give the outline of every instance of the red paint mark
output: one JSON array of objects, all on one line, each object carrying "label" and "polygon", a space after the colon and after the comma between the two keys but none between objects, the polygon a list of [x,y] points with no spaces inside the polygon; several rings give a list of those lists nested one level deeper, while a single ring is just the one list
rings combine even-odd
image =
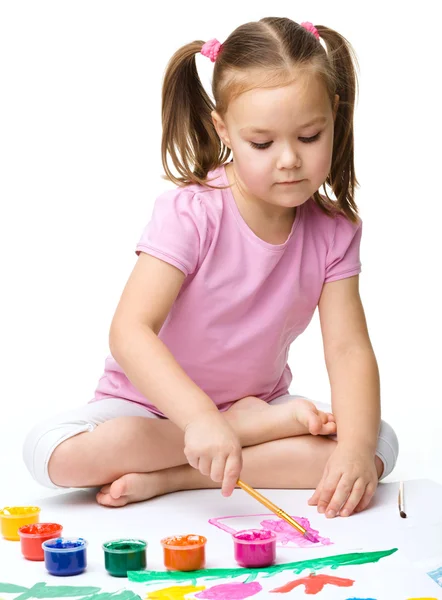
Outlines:
[{"label": "red paint mark", "polygon": [[353,580],[321,574],[320,575],[312,574],[312,575],[290,582],[281,587],[271,590],[271,592],[287,593],[291,591],[297,586],[304,585],[306,594],[316,594],[322,590],[326,584],[334,585],[340,587],[351,587],[355,581]]}]

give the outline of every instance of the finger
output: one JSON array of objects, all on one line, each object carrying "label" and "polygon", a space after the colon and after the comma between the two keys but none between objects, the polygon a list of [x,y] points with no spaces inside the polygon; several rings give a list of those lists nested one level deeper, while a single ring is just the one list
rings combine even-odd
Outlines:
[{"label": "finger", "polygon": [[309,506],[310,505],[317,505],[322,489],[323,482],[325,478],[323,476],[320,481],[313,494],[308,501]]},{"label": "finger", "polygon": [[364,496],[366,491],[367,485],[366,481],[362,478],[358,478],[355,482],[348,498],[345,503],[339,511],[340,516],[347,517],[351,515],[356,507],[360,502]]},{"label": "finger", "polygon": [[242,454],[241,452],[235,453],[228,456],[225,466],[223,479],[222,486],[222,492],[223,496],[230,496],[232,493],[236,485],[239,478],[242,467]]},{"label": "finger", "polygon": [[356,507],[354,511],[356,513],[358,513],[366,509],[369,505],[374,496],[374,495],[376,488],[376,484],[369,483],[366,488],[365,492],[359,503]]},{"label": "finger", "polygon": [[201,457],[198,464],[198,469],[200,473],[208,477],[211,473],[212,460],[211,458]]},{"label": "finger", "polygon": [[[342,475],[337,483],[333,494],[324,510],[327,518],[334,518],[337,514],[342,506],[348,498],[352,490],[354,481]],[[318,508],[319,510],[319,503]]]},{"label": "finger", "polygon": [[226,458],[222,456],[218,456],[213,459],[211,466],[210,476],[213,481],[218,482],[222,482],[226,464]]},{"label": "finger", "polygon": [[329,504],[333,497],[336,491],[338,485],[340,481],[342,474],[338,472],[331,475],[329,474],[323,483],[321,493],[317,503],[317,509],[319,513],[325,513],[328,508]]}]

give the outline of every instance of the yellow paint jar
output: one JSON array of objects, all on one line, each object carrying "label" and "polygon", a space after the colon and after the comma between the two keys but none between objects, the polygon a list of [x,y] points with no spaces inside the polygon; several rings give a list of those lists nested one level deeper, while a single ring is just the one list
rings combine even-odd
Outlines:
[{"label": "yellow paint jar", "polygon": [[18,533],[18,529],[23,526],[38,523],[40,516],[40,508],[35,506],[16,506],[12,507],[6,507],[0,510],[1,535],[7,540],[11,540],[18,541],[20,538]]}]

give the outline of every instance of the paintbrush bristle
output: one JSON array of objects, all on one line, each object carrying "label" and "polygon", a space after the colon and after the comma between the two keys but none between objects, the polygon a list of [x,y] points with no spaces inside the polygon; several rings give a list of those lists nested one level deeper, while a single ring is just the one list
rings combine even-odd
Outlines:
[{"label": "paintbrush bristle", "polygon": [[400,516],[403,518],[407,518],[407,517],[406,513],[402,510],[400,512]]},{"label": "paintbrush bristle", "polygon": [[319,543],[319,539],[311,533],[310,532],[306,530],[304,537],[313,543]]}]

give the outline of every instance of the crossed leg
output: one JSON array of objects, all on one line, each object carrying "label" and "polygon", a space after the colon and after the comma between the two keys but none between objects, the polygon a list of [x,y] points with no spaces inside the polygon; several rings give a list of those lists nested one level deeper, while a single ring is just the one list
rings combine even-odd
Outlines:
[{"label": "crossed leg", "polygon": [[[177,490],[213,487],[219,486],[187,465],[183,449],[183,432],[168,420],[137,417],[119,417],[103,422],[92,431],[78,434],[62,442],[54,451],[49,462],[49,476],[56,485],[67,487],[83,487],[105,485],[97,497],[98,502],[110,506],[117,506]],[[308,400],[297,398],[283,404],[272,406],[256,398],[250,397],[237,401],[224,415],[238,435],[244,450],[244,475],[252,485],[259,487],[315,487],[326,461],[335,442],[322,436],[335,434],[336,426],[330,414],[320,411]]]},{"label": "crossed leg", "polygon": [[[328,459],[335,448],[336,440],[323,435],[312,435],[305,431],[292,436],[261,443],[245,448],[243,452],[243,469],[240,477],[254,487],[261,488],[300,489],[314,489],[319,483]],[[97,495],[97,501],[101,504],[114,507],[122,506],[128,503],[143,501],[153,497],[177,491],[213,488],[219,488],[221,484],[213,481],[188,465],[185,464],[148,473],[128,473],[119,478],[111,484],[104,486]],[[251,399],[239,402],[230,409],[230,415],[245,408],[265,410],[266,419],[271,416],[270,410],[274,410],[277,406],[260,406]],[[378,477],[382,475],[384,464],[377,455],[375,461]],[[249,411],[242,416],[249,418],[253,415]],[[328,413],[320,413],[324,421]],[[308,405],[303,405],[303,409],[308,409]],[[279,406],[287,406],[290,402]],[[326,428],[332,430],[333,425]]]}]

